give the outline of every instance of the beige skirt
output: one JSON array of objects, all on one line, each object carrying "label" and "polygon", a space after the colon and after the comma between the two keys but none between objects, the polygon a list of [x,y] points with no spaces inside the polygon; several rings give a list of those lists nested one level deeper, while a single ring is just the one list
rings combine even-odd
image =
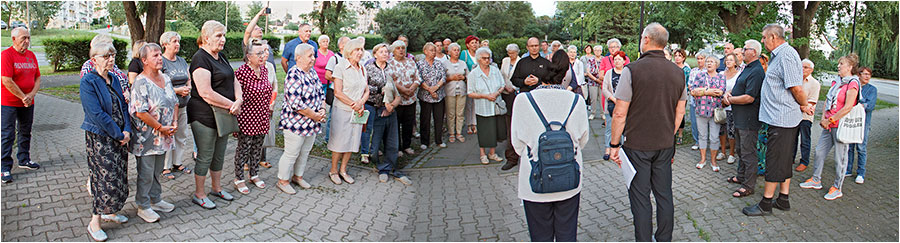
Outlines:
[{"label": "beige skirt", "polygon": [[353,124],[350,122],[353,115],[353,111],[347,111],[337,107],[332,108],[332,117],[330,125],[331,126],[327,148],[333,152],[350,152],[354,153],[359,151],[361,140],[362,124]]}]

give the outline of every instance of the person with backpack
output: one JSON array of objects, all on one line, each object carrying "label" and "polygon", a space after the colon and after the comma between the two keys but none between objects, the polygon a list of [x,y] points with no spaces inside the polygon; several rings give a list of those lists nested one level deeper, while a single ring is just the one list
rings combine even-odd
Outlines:
[{"label": "person with backpack", "polygon": [[582,148],[588,143],[589,127],[585,101],[578,95],[568,91],[561,84],[562,78],[540,79],[541,83],[536,89],[517,96],[512,109],[511,143],[517,154],[521,155],[518,177],[518,196],[523,202],[531,241],[563,241],[572,242],[576,241],[576,231],[582,185],[581,181],[583,170]]}]

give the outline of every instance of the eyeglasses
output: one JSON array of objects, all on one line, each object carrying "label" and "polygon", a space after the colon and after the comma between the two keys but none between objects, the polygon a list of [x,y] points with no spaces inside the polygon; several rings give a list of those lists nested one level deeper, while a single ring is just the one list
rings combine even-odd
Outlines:
[{"label": "eyeglasses", "polygon": [[109,58],[113,58],[117,55],[116,54],[114,51],[113,53],[109,53],[104,55],[96,55],[102,58],[108,59]]},{"label": "eyeglasses", "polygon": [[489,60],[492,58],[490,57],[482,57],[480,59],[485,60]]},{"label": "eyeglasses", "polygon": [[261,56],[267,54],[267,52],[263,51],[261,52],[253,53],[249,53],[249,54],[257,56]]}]

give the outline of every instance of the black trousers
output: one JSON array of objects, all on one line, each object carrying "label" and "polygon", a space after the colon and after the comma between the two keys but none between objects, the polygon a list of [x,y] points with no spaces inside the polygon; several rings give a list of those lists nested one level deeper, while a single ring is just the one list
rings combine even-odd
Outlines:
[{"label": "black trousers", "polygon": [[400,145],[399,149],[401,151],[410,147],[414,134],[416,119],[416,104],[414,103],[410,105],[399,105],[396,109],[398,116],[400,140]]},{"label": "black trousers", "polygon": [[576,242],[577,221],[580,202],[580,193],[568,199],[560,201],[543,203],[534,202],[523,200],[524,208],[530,236],[533,242]]},{"label": "black trousers", "polygon": [[436,145],[443,143],[442,139],[443,131],[443,125],[445,118],[444,116],[445,112],[445,101],[441,100],[440,102],[432,103],[421,101],[419,102],[421,111],[419,119],[420,125],[420,143],[426,146],[430,144],[430,130],[433,120],[434,124],[434,141]]},{"label": "black trousers", "polygon": [[507,113],[508,114],[504,115],[507,132],[508,137],[505,142],[506,146],[504,153],[507,163],[518,164],[520,157],[512,146],[511,141],[511,122],[513,107],[516,95],[514,92],[509,94],[502,94],[501,96],[507,106]]},{"label": "black trousers", "polygon": [[672,191],[672,161],[675,151],[674,146],[667,149],[652,151],[642,151],[625,148],[625,154],[631,162],[636,171],[628,192],[634,221],[636,242],[651,242],[652,224],[652,211],[650,199],[651,190],[656,200],[657,209],[657,229],[654,235],[656,240],[660,242],[667,242],[672,240],[674,209]]}]

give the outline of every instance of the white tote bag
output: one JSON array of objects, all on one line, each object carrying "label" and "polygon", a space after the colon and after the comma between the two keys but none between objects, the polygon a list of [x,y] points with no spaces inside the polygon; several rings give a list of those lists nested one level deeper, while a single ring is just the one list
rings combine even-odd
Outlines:
[{"label": "white tote bag", "polygon": [[857,144],[862,143],[864,138],[865,120],[866,115],[864,105],[858,102],[861,92],[857,94],[856,104],[847,115],[840,119],[836,133],[836,138],[839,142],[849,144]]}]

